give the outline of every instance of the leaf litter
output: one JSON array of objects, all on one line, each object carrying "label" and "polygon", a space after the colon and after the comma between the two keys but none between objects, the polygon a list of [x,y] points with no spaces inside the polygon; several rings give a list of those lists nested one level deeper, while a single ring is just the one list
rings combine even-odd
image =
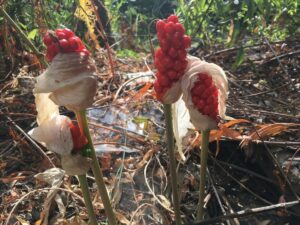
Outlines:
[{"label": "leaf litter", "polygon": [[[234,212],[245,207],[256,207],[262,205],[259,199],[246,191],[241,184],[274,203],[283,195],[288,200],[294,200],[288,184],[284,193],[270,168],[264,169],[259,157],[266,157],[257,153],[266,151],[262,145],[272,146],[271,151],[291,181],[293,187],[299,191],[299,144],[299,93],[299,55],[280,57],[281,63],[285,66],[292,82],[284,74],[267,45],[263,43],[260,47],[245,48],[241,57],[238,51],[208,52],[197,52],[197,56],[204,56],[207,61],[217,62],[226,68],[231,85],[228,107],[228,113],[233,119],[223,124],[220,130],[212,131],[210,148],[214,157],[211,161],[216,160],[220,161],[219,165],[211,163],[209,168],[213,183],[216,187],[217,193],[209,188],[207,193],[210,197],[207,203],[207,209],[210,216],[219,216],[221,212],[215,197],[220,196],[221,203]],[[108,59],[99,54],[96,58],[98,65],[105,65],[100,70],[101,88],[95,102],[99,102],[88,113],[99,158],[103,166],[107,186],[114,199],[119,221],[124,224],[151,224],[168,224],[174,216],[170,211],[170,192],[167,173],[168,161],[165,148],[163,115],[160,104],[155,101],[150,83],[153,78],[143,60],[116,59],[117,72],[123,75],[112,83],[108,75]],[[49,183],[39,184],[34,182],[34,174],[43,174],[55,169],[50,169],[51,165],[44,164],[43,157],[38,151],[33,151],[31,145],[24,136],[6,118],[11,117],[26,133],[33,126],[34,118],[26,114],[35,115],[31,89],[33,78],[38,71],[21,69],[13,72],[18,82],[7,81],[1,84],[1,122],[3,129],[1,135],[1,176],[0,184],[1,190],[1,222],[5,221],[14,204],[19,198],[41,187],[47,188],[58,185],[77,195],[81,195],[76,178],[61,175],[58,184]],[[45,220],[51,224],[84,224],[87,216],[84,206],[68,193],[61,189],[54,192],[50,189],[46,192],[42,192],[27,196],[15,209],[10,221],[25,224],[42,224]],[[179,147],[180,164],[178,172],[180,179],[182,210],[186,222],[192,221],[198,195],[199,176],[198,172],[199,160],[196,149],[200,145],[199,136],[187,123],[176,123],[179,125],[177,135],[177,144],[183,143]],[[260,223],[264,221],[273,220],[280,224],[284,221],[290,221],[296,216],[292,209],[287,217],[276,217],[270,212],[247,219],[239,219],[240,224]],[[91,177],[90,182],[90,189],[97,204],[97,214],[100,221],[105,222],[102,205]],[[296,42],[291,42],[280,48],[280,43],[271,44],[280,56],[296,50]],[[276,194],[257,176],[261,174],[275,183]],[[231,67],[236,56],[249,59],[239,61],[240,66]],[[59,161],[54,154],[47,152],[52,161],[59,167]],[[183,110],[177,120],[185,118]],[[233,182],[229,175],[234,176],[239,183]],[[243,150],[238,147],[241,144],[248,149]],[[15,134],[6,132],[10,128]],[[63,108],[62,113],[70,113]],[[226,173],[221,168],[228,168]],[[265,164],[272,166],[274,162]]]}]

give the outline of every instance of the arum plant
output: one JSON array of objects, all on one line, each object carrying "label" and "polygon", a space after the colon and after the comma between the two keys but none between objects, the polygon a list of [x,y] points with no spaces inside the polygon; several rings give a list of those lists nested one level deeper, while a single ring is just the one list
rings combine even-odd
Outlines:
[{"label": "arum plant", "polygon": [[188,67],[182,80],[181,87],[183,94],[183,99],[189,112],[191,121],[195,128],[202,132],[201,153],[200,185],[199,196],[199,206],[197,214],[197,219],[203,219],[205,189],[206,173],[209,137],[210,130],[217,128],[220,118],[224,118],[226,109],[225,103],[228,96],[228,82],[225,73],[222,68],[221,68],[215,64],[202,61],[195,57],[189,57],[188,61],[189,61]]},{"label": "arum plant", "polygon": [[172,104],[178,100],[182,94],[181,89],[181,79],[188,63],[186,59],[187,55],[186,49],[190,47],[191,41],[190,37],[185,34],[185,29],[181,23],[179,23],[177,15],[171,15],[165,20],[157,20],[156,26],[157,34],[160,46],[155,53],[155,65],[157,69],[156,78],[154,85],[157,99],[161,101],[164,105],[165,122],[166,126],[167,142],[168,153],[170,161],[170,170],[173,199],[173,203],[175,211],[175,219],[176,225],[181,225],[180,210],[180,204],[178,192],[178,187],[176,167],[176,162],[174,146],[174,136],[172,122]]},{"label": "arum plant", "polygon": [[71,120],[67,117],[59,114],[58,106],[51,101],[48,93],[35,94],[36,108],[38,113],[37,118],[38,127],[32,129],[29,133],[34,139],[44,145],[48,149],[56,153],[60,156],[63,169],[70,175],[78,175],[79,180],[83,195],[88,211],[90,222],[93,225],[97,225],[97,220],[93,208],[91,199],[89,193],[85,174],[90,168],[90,162],[89,158],[83,156],[79,151],[87,144],[87,140],[80,131],[79,127],[73,124]]},{"label": "arum plant", "polygon": [[[92,106],[93,101],[97,88],[95,63],[91,58],[89,53],[79,38],[70,30],[66,29],[58,29],[54,32],[48,32],[44,38],[44,42],[47,47],[47,52],[46,57],[51,63],[47,70],[38,77],[37,76],[34,92],[39,94],[42,93],[47,94],[48,98],[52,100],[54,104],[65,107],[75,112],[77,117],[79,128],[71,133],[77,141],[74,145],[77,154],[67,154],[67,156],[61,154],[62,166],[67,172],[70,165],[74,169],[84,163],[82,157],[88,153],[88,148],[92,158],[88,163],[88,168],[92,167],[100,195],[102,199],[104,206],[110,225],[117,225],[114,213],[110,203],[100,167],[98,162],[89,131],[85,113],[86,108]],[[89,196],[87,189],[85,173],[80,173],[79,180],[83,189],[83,195],[86,200],[86,204],[89,211],[91,221],[94,225],[94,218],[91,202],[88,200]],[[51,144],[56,145],[59,149],[61,143],[56,143],[56,139],[51,139]],[[48,114],[48,107],[38,109]],[[37,141],[41,141],[34,133],[33,136]],[[51,132],[44,129],[43,134]],[[70,171],[70,175],[77,174]],[[62,135],[59,129],[57,134]],[[36,129],[40,130],[41,125]],[[86,151],[81,151],[84,147]],[[85,156],[84,159],[90,159]]]}]

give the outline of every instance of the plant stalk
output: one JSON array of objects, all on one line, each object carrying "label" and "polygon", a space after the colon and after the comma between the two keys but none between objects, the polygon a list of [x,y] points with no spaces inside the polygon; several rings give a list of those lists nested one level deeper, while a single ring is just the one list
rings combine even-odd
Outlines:
[{"label": "plant stalk", "polygon": [[44,58],[43,54],[39,52],[39,51],[30,40],[29,40],[27,36],[23,31],[15,22],[9,15],[2,6],[1,8],[0,6],[0,14],[4,15],[3,16],[8,22],[18,33],[24,41],[34,53],[38,58],[43,67],[46,68],[48,64],[47,63]]},{"label": "plant stalk", "polygon": [[99,164],[93,144],[91,136],[89,130],[88,123],[85,110],[81,110],[83,111],[76,112],[77,120],[80,128],[84,133],[86,137],[88,140],[88,145],[91,150],[92,164],[92,170],[95,177],[95,178],[102,201],[104,205],[105,210],[109,223],[109,225],[117,225],[117,223],[114,212],[110,203],[110,200],[108,195],[103,177],[103,175],[100,167]]},{"label": "plant stalk", "polygon": [[89,192],[88,187],[86,176],[87,175],[78,175],[78,177],[82,192],[86,207],[88,211],[89,219],[91,225],[98,225],[96,216],[94,212],[92,203]]},{"label": "plant stalk", "polygon": [[167,143],[168,151],[170,162],[170,169],[171,181],[173,197],[173,202],[175,214],[175,219],[176,225],[180,225],[181,224],[180,211],[180,205],[178,191],[177,175],[176,168],[176,162],[174,146],[174,136],[173,132],[172,115],[172,108],[171,104],[164,104],[165,123],[166,125]]},{"label": "plant stalk", "polygon": [[198,207],[197,218],[198,220],[202,220],[203,219],[204,209],[204,201],[205,193],[206,173],[207,163],[208,153],[209,137],[210,129],[203,131],[202,132],[201,152],[201,156],[200,165],[201,165],[200,172],[200,181],[199,200]]}]

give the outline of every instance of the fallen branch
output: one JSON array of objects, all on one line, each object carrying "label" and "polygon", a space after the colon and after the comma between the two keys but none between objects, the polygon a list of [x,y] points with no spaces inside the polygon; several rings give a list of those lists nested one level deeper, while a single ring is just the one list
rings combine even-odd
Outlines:
[{"label": "fallen branch", "polygon": [[191,223],[187,223],[183,225],[198,225],[211,224],[215,224],[218,222],[220,222],[230,218],[240,218],[245,217],[258,213],[260,213],[285,207],[285,208],[290,207],[291,207],[300,203],[299,199],[295,201],[291,201],[291,202],[275,204],[268,206],[260,207],[249,209],[242,210],[235,213],[230,214],[202,221]]}]

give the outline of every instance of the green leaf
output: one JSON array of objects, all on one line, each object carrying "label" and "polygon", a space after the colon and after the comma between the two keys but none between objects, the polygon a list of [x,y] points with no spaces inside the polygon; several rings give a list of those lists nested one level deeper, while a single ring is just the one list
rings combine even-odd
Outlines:
[{"label": "green leaf", "polygon": [[232,69],[235,70],[243,63],[244,59],[245,51],[244,53],[244,49],[245,48],[241,47],[238,52],[238,54],[235,61],[232,66]]},{"label": "green leaf", "polygon": [[34,39],[36,36],[38,32],[38,29],[36,28],[34,29],[28,34],[28,38],[32,40],[34,40]]}]

